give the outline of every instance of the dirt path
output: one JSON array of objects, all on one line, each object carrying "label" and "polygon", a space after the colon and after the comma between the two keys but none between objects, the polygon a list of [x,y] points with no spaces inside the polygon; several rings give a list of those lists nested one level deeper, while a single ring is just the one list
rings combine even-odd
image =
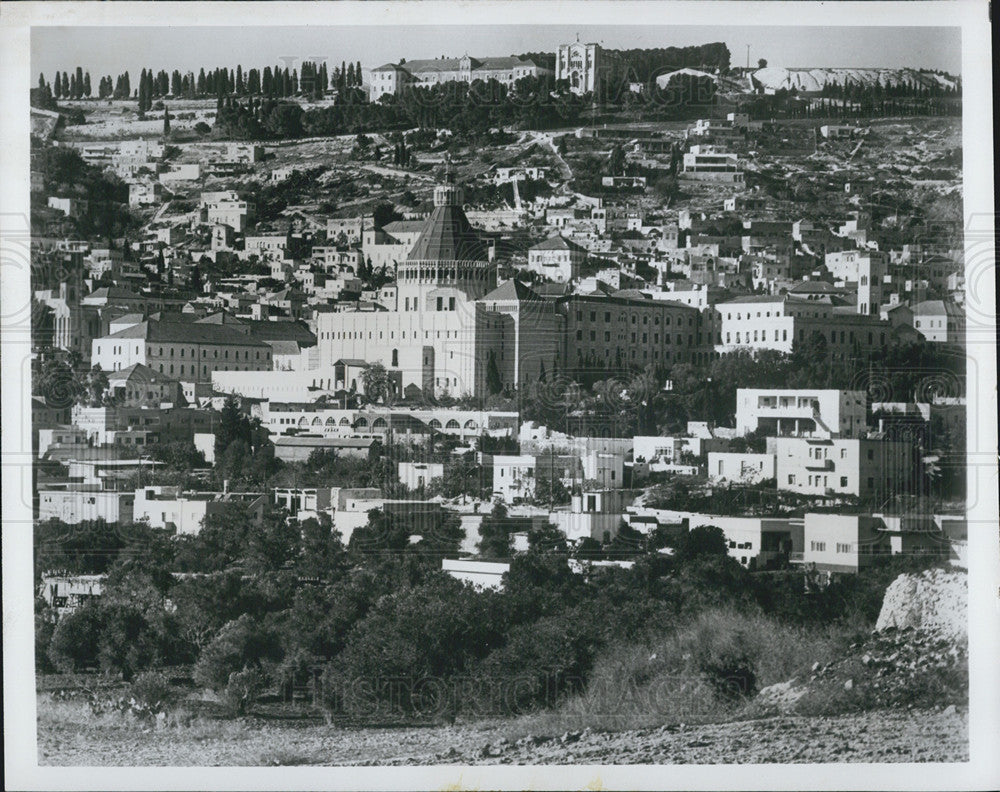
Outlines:
[{"label": "dirt path", "polygon": [[139,765],[170,766],[281,765],[602,764],[897,762],[952,762],[968,760],[968,725],[965,711],[876,712],[828,718],[780,717],[738,723],[611,732],[586,732],[552,736],[530,736],[511,741],[504,738],[512,727],[506,722],[466,726],[394,729],[345,729],[329,726],[308,725],[297,727],[228,722],[177,728],[166,726],[143,731],[132,726],[82,728],[72,724],[48,723],[39,726],[39,762],[44,765]]}]

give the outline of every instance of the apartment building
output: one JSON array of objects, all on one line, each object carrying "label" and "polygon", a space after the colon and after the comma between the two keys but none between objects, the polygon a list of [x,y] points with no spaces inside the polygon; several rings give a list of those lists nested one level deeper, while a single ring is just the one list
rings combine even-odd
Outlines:
[{"label": "apartment building", "polygon": [[699,144],[693,146],[682,156],[682,170],[679,176],[683,179],[741,184],[745,179],[742,165],[737,154],[716,146]]},{"label": "apartment building", "polygon": [[730,452],[709,452],[707,456],[707,466],[709,479],[716,482],[734,482],[748,484],[754,484],[775,478],[775,455],[766,453]]},{"label": "apartment building", "polygon": [[879,518],[867,515],[841,515],[822,513],[805,513],[803,525],[804,536],[802,561],[807,567],[830,573],[856,573],[872,565],[877,557],[891,554],[891,546],[888,534],[880,530],[883,524]]},{"label": "apartment building", "polygon": [[863,391],[850,391],[831,389],[737,389],[736,430],[740,436],[759,431],[769,436],[818,437],[860,437],[866,430],[867,394]]},{"label": "apartment building", "polygon": [[242,501],[247,505],[253,522],[259,524],[262,519],[266,500],[264,495],[256,493],[204,492],[185,492],[180,487],[150,486],[134,491],[134,519],[146,521],[151,527],[169,529],[179,534],[196,534],[200,532],[205,518],[211,515],[224,512],[231,501]]},{"label": "apartment building", "polygon": [[867,499],[881,499],[887,501],[898,495],[910,495],[918,492],[919,464],[914,445],[910,442],[851,438],[809,438],[779,437],[769,439],[768,446],[776,454],[776,476],[778,489],[807,495],[830,496],[850,495]]},{"label": "apartment building", "polygon": [[90,488],[71,488],[69,489],[47,489],[38,491],[38,520],[43,521],[53,519],[72,525],[77,525],[83,522],[102,520],[107,523],[125,524],[133,522],[135,495],[130,492],[107,491]]}]

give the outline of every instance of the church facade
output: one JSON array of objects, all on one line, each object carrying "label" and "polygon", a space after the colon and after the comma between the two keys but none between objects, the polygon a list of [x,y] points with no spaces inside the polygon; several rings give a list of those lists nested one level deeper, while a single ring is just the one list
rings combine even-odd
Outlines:
[{"label": "church facade", "polygon": [[400,375],[403,390],[415,386],[428,395],[487,395],[490,382],[512,388],[538,379],[542,371],[557,369],[563,323],[553,304],[538,297],[523,287],[496,287],[496,266],[489,261],[486,246],[463,212],[461,189],[450,183],[437,187],[434,194],[434,207],[408,257],[397,265],[395,306],[377,311],[352,311],[321,314],[316,325],[321,366],[332,366],[340,359],[353,358],[381,364]]}]

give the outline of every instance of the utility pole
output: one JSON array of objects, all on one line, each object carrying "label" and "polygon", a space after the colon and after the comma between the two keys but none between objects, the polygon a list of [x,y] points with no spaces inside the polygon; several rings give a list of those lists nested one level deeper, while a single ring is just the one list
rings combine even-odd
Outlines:
[{"label": "utility pole", "polygon": [[748,71],[749,71],[750,65],[750,46],[748,43],[747,48],[747,62],[746,66]]}]

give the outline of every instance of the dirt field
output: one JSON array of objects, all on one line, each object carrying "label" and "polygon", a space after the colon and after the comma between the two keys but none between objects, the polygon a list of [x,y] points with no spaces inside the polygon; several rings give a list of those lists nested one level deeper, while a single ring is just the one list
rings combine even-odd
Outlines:
[{"label": "dirt field", "polygon": [[246,719],[227,721],[195,720],[185,725],[168,720],[146,727],[117,715],[90,716],[79,703],[54,703],[43,694],[39,699],[38,747],[40,764],[68,766],[210,766],[311,765],[628,764],[888,762],[956,762],[968,760],[968,716],[963,709],[887,711],[826,718],[776,717],[743,722],[697,726],[669,725],[660,728],[615,732],[589,732],[548,735],[530,733],[530,721],[510,721],[428,728],[350,729],[307,722],[278,724]]}]

